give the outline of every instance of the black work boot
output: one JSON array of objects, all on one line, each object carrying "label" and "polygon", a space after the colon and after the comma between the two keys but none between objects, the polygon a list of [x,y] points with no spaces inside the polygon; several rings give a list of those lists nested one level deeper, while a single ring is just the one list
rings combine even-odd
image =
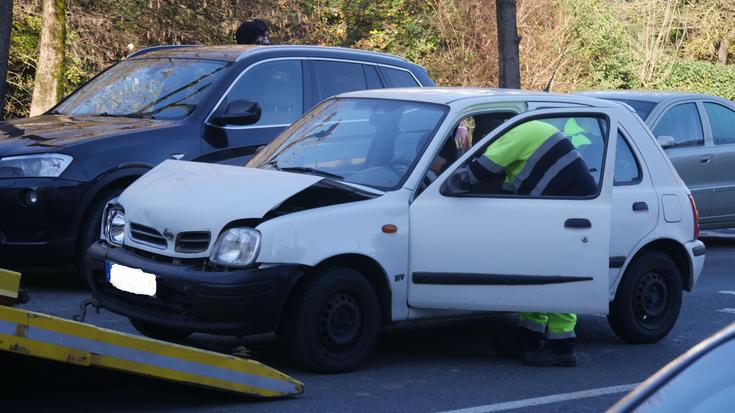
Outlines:
[{"label": "black work boot", "polygon": [[543,350],[546,340],[542,333],[532,331],[523,327],[516,327],[513,331],[511,335],[492,342],[492,349],[498,354],[509,357],[520,358],[525,352],[539,352]]},{"label": "black work boot", "polygon": [[576,367],[576,338],[568,338],[566,339],[551,339],[546,342],[546,346],[540,351],[527,351],[522,354],[521,359],[525,365],[544,367]]}]

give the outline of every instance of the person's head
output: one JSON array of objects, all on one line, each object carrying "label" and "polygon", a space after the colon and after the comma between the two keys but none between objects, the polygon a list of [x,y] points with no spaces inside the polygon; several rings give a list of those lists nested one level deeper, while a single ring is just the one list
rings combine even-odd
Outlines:
[{"label": "person's head", "polygon": [[269,30],[266,22],[258,19],[245,22],[240,25],[237,30],[235,36],[237,44],[251,44],[268,45],[270,44],[269,35]]}]

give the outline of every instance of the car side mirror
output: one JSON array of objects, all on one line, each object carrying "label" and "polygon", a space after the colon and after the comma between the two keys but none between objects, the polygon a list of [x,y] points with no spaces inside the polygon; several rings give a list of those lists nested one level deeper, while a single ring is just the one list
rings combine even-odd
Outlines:
[{"label": "car side mirror", "polygon": [[260,119],[262,112],[261,106],[257,101],[241,100],[235,100],[227,104],[227,105],[223,112],[213,117],[213,123],[219,126],[232,125],[250,125],[256,123]]},{"label": "car side mirror", "polygon": [[662,135],[657,137],[657,140],[661,147],[665,149],[668,148],[673,147],[675,144],[675,139],[671,136],[666,135]]}]

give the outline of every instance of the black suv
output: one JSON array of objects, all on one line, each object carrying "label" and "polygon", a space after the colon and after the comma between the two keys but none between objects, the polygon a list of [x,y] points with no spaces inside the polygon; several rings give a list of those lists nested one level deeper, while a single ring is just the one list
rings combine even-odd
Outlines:
[{"label": "black suv", "polygon": [[349,49],[308,46],[160,46],[143,50],[110,67],[70,95],[44,115],[0,123],[0,267],[24,268],[53,265],[81,264],[84,251],[99,236],[101,213],[105,204],[120,194],[126,186],[157,164],[168,158],[243,165],[261,145],[268,143],[308,109],[327,97],[347,91],[375,88],[434,85],[425,69],[395,56]]}]

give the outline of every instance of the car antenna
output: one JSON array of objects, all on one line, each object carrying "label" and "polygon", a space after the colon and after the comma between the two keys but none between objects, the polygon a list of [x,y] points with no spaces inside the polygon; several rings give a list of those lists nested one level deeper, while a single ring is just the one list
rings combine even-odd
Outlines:
[{"label": "car antenna", "polygon": [[552,74],[546,86],[543,90],[545,92],[550,92],[550,88],[552,84],[554,78],[560,66],[561,65],[557,65],[552,73]]}]

